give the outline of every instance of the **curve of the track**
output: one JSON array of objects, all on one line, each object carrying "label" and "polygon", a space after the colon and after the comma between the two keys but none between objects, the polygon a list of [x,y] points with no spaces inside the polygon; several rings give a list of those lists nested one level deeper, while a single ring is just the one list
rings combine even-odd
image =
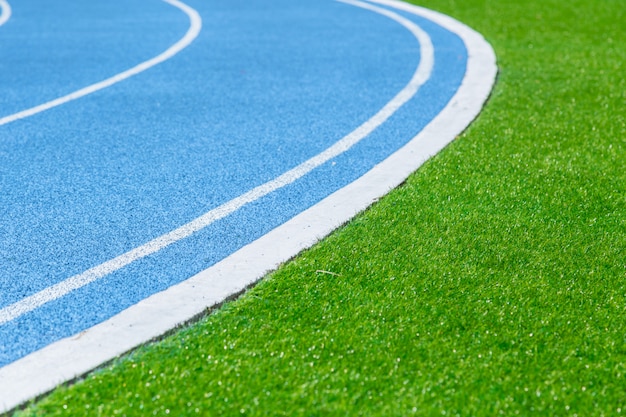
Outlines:
[{"label": "curve of the track", "polygon": [[[376,12],[333,1],[305,0],[243,1],[187,1],[203,17],[203,30],[193,43],[168,61],[123,82],[39,114],[0,127],[0,263],[3,276],[0,282],[0,310],[138,247],[275,178],[333,145],[376,114],[407,85],[419,64],[420,46],[405,26]],[[55,341],[101,322],[119,311],[206,268],[362,175],[413,137],[446,105],[463,78],[467,54],[460,38],[423,18],[405,15],[428,33],[435,50],[435,66],[429,79],[407,103],[358,144],[298,180],[243,207],[198,232],[83,287],[0,325],[0,367]],[[65,95],[112,76],[160,54],[185,35],[189,28],[189,17],[167,3],[155,0],[64,1],[49,9],[43,0],[24,0],[13,6],[11,19],[0,28],[0,64],[3,76],[0,86],[0,118]]]}]

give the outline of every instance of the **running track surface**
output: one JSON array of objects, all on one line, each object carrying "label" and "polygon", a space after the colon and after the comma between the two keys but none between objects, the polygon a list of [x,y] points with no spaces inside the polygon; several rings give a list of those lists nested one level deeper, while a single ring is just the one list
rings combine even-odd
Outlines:
[{"label": "running track surface", "polygon": [[47,346],[106,321],[122,311],[213,266],[358,179],[415,137],[451,102],[466,76],[469,50],[458,34],[420,15],[385,4],[323,0],[187,0],[155,0],[59,1],[52,8],[43,0],[22,0],[13,4],[0,0],[0,272],[0,368],[12,368]]}]

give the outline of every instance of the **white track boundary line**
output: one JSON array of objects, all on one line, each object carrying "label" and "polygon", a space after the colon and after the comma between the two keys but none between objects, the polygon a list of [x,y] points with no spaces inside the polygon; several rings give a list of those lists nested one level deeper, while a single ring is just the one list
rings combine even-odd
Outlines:
[{"label": "white track boundary line", "polygon": [[469,54],[467,71],[460,88],[443,111],[406,145],[363,176],[254,242],[236,252],[214,266],[179,284],[146,299],[102,323],[74,337],[64,339],[0,369],[0,392],[5,394],[0,402],[0,413],[12,409],[30,399],[87,372],[105,362],[161,335],[221,302],[231,295],[239,293],[287,260],[309,247],[376,201],[379,197],[400,184],[425,161],[443,148],[465,129],[478,114],[490,94],[497,72],[496,61],[494,51],[481,35],[463,24],[447,16],[430,10],[393,0],[376,2],[432,20],[461,37],[466,45]]},{"label": "white track boundary line", "polygon": [[4,25],[10,18],[12,14],[12,10],[10,4],[5,0],[0,0],[0,26]]},{"label": "white track boundary line", "polygon": [[171,58],[191,44],[197,37],[201,31],[202,23],[202,19],[196,10],[177,0],[162,0],[165,2],[177,8],[182,11],[189,17],[190,23],[189,29],[183,37],[164,52],[155,57],[143,62],[136,66],[119,74],[66,95],[28,109],[0,118],[0,126],[22,119],[29,117],[53,108],[70,102],[111,86],[147,70]]},{"label": "white track boundary line", "polygon": [[316,168],[345,152],[361,141],[382,124],[415,95],[421,86],[430,78],[434,64],[434,48],[428,35],[415,24],[397,14],[378,7],[352,0],[339,0],[345,3],[371,10],[396,21],[412,33],[421,45],[420,61],[409,83],[390,101],[372,117],[349,134],[324,151],[270,181],[260,185],[245,193],[211,210],[190,222],[168,233],[158,237],[140,246],[84,272],[73,276],[12,304],[0,309],[0,325],[7,323],[45,304],[58,299],[72,292],[104,277],[134,262],[157,252],[203,229],[243,207],[298,180]]}]

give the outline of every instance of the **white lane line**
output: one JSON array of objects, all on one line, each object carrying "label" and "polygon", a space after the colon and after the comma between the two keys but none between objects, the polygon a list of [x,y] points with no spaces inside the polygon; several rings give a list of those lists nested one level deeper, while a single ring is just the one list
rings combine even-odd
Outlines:
[{"label": "white lane line", "polygon": [[72,336],[56,342],[0,369],[0,413],[6,412],[68,381],[84,375],[102,364],[160,336],[198,316],[233,295],[238,294],[305,249],[310,247],[378,200],[383,195],[399,185],[413,172],[457,137],[479,113],[496,81],[497,65],[494,51],[481,35],[460,22],[439,13],[398,1],[377,0],[381,3],[427,19],[460,37],[468,49],[467,68],[461,85],[447,105],[428,125],[404,146],[360,178],[329,196],[309,209],[211,267],[165,291],[152,295],[115,316],[81,333],[81,337]]},{"label": "white lane line", "polygon": [[183,11],[189,18],[190,22],[190,26],[183,38],[159,55],[119,74],[61,97],[25,110],[0,118],[0,126],[25,118],[67,103],[111,86],[149,69],[171,58],[192,43],[199,34],[202,26],[202,19],[196,10],[177,0],[162,0],[165,2]]},{"label": "white lane line", "polygon": [[12,12],[11,8],[9,4],[6,0],[0,0],[0,27],[4,24],[10,19]]},{"label": "white lane line", "polygon": [[416,94],[418,90],[430,77],[434,63],[434,49],[429,35],[411,21],[391,11],[355,0],[338,0],[344,3],[370,10],[393,19],[411,32],[420,44],[420,61],[410,81],[398,94],[373,116],[355,130],[324,151],[274,179],[259,186],[211,210],[194,220],[141,246],[110,260],[25,298],[0,310],[0,325],[7,323],[47,303],[65,296],[71,292],[114,272],[133,262],[155,253],[174,243],[186,238],[234,212],[242,207],[292,183],[323,164],[345,152],[363,139],[383,123]]}]

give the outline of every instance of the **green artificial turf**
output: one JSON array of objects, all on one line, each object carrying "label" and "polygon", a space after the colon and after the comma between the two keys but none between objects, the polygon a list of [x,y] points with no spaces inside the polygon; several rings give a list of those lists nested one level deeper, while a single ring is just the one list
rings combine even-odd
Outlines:
[{"label": "green artificial turf", "polygon": [[448,13],[483,33],[497,51],[500,76],[487,108],[465,134],[428,163],[399,188],[341,230],[274,273],[241,298],[161,342],[146,346],[68,388],[63,387],[18,415],[267,415],[462,416],[531,415],[611,416],[626,412],[626,2],[622,0],[423,0],[421,4]]}]

